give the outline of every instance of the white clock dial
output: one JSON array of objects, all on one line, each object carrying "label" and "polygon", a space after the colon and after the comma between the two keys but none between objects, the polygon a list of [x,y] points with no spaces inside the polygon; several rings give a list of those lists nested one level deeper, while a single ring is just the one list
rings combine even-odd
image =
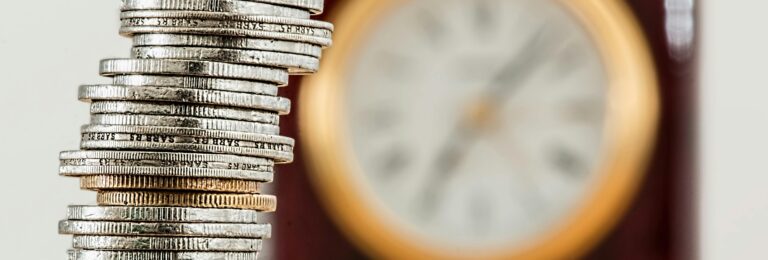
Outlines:
[{"label": "white clock dial", "polygon": [[600,52],[588,33],[566,7],[555,1],[533,0],[417,0],[400,6],[383,16],[350,62],[351,71],[344,80],[345,127],[350,139],[350,154],[354,154],[362,183],[369,187],[381,212],[406,226],[415,233],[441,243],[484,246],[526,241],[561,223],[579,204],[597,178],[595,168],[601,159],[608,79]]}]

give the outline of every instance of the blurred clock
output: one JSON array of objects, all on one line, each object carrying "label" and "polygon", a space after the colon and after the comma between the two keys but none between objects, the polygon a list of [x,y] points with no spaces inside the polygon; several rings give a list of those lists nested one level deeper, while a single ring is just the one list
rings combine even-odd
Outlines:
[{"label": "blurred clock", "polygon": [[351,0],[336,15],[336,45],[325,54],[322,72],[301,86],[300,112],[303,146],[312,166],[311,177],[334,222],[350,239],[372,257],[395,259],[490,259],[494,258],[559,259],[583,254],[590,250],[624,214],[641,183],[650,149],[653,145],[658,115],[658,88],[649,50],[633,17],[621,1],[555,0]]}]

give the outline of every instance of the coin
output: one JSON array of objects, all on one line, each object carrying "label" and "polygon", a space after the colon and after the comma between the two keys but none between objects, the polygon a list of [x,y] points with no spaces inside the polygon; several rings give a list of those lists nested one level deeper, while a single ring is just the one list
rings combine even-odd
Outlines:
[{"label": "coin", "polygon": [[265,51],[272,51],[282,53],[289,53],[303,55],[317,58],[321,58],[322,47],[318,45],[299,42],[283,41],[272,39],[262,39],[239,37],[233,37],[209,35],[191,35],[169,34],[138,34],[133,37],[133,46],[139,47],[144,46],[169,46],[192,47],[208,47],[232,49],[260,50]]},{"label": "coin", "polygon": [[[124,151],[65,151],[60,154],[61,166],[137,166],[160,167],[195,168],[212,169],[246,170],[269,171],[273,170],[274,162],[270,159],[229,155],[182,153]],[[109,129],[114,127],[106,127]]]},{"label": "coin", "polygon": [[313,20],[271,16],[245,15],[221,12],[177,11],[125,11],[120,14],[121,25],[124,27],[140,27],[144,26],[161,27],[179,27],[183,28],[188,27],[228,29],[243,29],[248,30],[292,34],[303,36],[318,37],[330,39],[334,29],[333,24],[326,22]]},{"label": "coin", "polygon": [[99,205],[106,206],[160,206],[183,207],[214,208],[229,208],[254,210],[266,212],[270,212],[275,211],[277,204],[276,197],[271,195],[249,194],[198,193],[184,192],[135,191],[99,191],[97,194],[97,201]]},{"label": "coin", "polygon": [[305,9],[255,2],[232,0],[123,0],[121,11],[148,10],[181,10],[196,11],[219,12],[227,12],[239,14],[273,16],[294,18],[301,19],[310,19],[310,12]]},{"label": "coin", "polygon": [[228,238],[209,238],[187,237],[144,237],[134,236],[130,237],[124,236],[103,236],[75,235],[73,238],[73,248],[80,249],[121,250],[152,250],[175,251],[216,251],[229,252],[233,251],[240,252],[255,252],[261,250],[262,245],[260,239]]},{"label": "coin", "polygon": [[85,250],[73,249],[68,251],[68,260],[124,260],[128,259],[133,260],[258,260],[258,252],[190,252],[150,251],[107,251]]},{"label": "coin", "polygon": [[225,209],[200,208],[180,207],[143,207],[121,206],[96,206],[72,205],[67,208],[67,219],[74,220],[136,222],[169,222],[173,223],[178,222],[187,223],[257,223],[258,219],[258,212],[251,210]]},{"label": "coin", "polygon": [[236,108],[231,107],[185,104],[155,103],[149,102],[109,101],[97,101],[92,103],[90,108],[91,114],[141,114],[150,115],[196,117],[238,120],[254,122],[275,125],[279,125],[279,114],[274,112],[260,110]]},{"label": "coin", "polygon": [[94,175],[90,176],[83,176],[80,178],[81,188],[89,190],[158,190],[199,191],[219,192],[234,193],[251,193],[256,194],[260,193],[259,188],[259,182],[239,179],[205,178],[164,177],[160,176],[137,176],[115,175]]},{"label": "coin", "polygon": [[175,236],[198,237],[239,238],[269,238],[271,235],[271,226],[267,224],[212,223],[178,223],[156,222],[119,222],[97,221],[63,220],[59,222],[59,234],[86,235],[111,236],[161,236],[168,237]]},{"label": "coin", "polygon": [[145,74],[156,75],[198,76],[222,78],[239,79],[262,81],[283,85],[287,84],[288,78],[288,70],[250,65],[233,64],[217,62],[190,60],[148,59],[107,59],[100,62],[100,74],[104,76]]},{"label": "coin", "polygon": [[79,99],[85,102],[90,102],[94,100],[107,101],[142,101],[187,103],[222,106],[232,106],[236,107],[272,111],[282,114],[286,114],[290,112],[291,104],[290,100],[280,97],[258,95],[246,93],[239,93],[220,91],[177,88],[166,87],[134,86],[100,85],[85,85],[80,87],[78,93]]},{"label": "coin", "polygon": [[82,129],[81,148],[98,150],[107,149],[118,149],[170,151],[179,151],[195,153],[218,153],[253,156],[272,159],[279,163],[290,162],[293,158],[293,148],[295,141],[287,137],[250,133],[184,128],[166,127],[134,126],[86,125]]},{"label": "coin", "polygon": [[287,85],[290,74],[314,73],[319,69],[323,48],[331,45],[334,28],[331,23],[310,20],[310,15],[323,12],[324,0],[122,0],[120,34],[134,38],[130,59],[102,59],[99,70],[101,75],[111,78],[112,84],[80,86],[78,95],[80,100],[90,103],[91,122],[81,128],[80,151],[61,152],[59,174],[79,178],[82,189],[96,191],[98,206],[69,206],[66,219],[59,223],[59,233],[73,235],[73,249],[68,251],[69,259],[117,260],[122,259],[151,260],[256,260],[263,240],[271,236],[271,225],[257,223],[259,213],[275,211],[277,200],[275,196],[261,194],[261,184],[273,181],[276,163],[292,162],[295,140],[280,135],[280,116],[290,113],[291,100],[278,96],[279,88]]},{"label": "coin", "polygon": [[207,90],[217,90],[231,92],[240,92],[261,95],[276,96],[278,92],[278,85],[254,81],[227,79],[201,77],[181,76],[136,75],[114,75],[112,84],[120,86],[149,86],[162,87],[185,88]]},{"label": "coin", "polygon": [[319,68],[319,58],[302,55],[283,53],[278,53],[267,51],[214,48],[192,47],[146,46],[148,47],[134,47],[132,50],[132,58],[145,59],[196,59],[210,61],[267,66],[279,67],[288,69],[289,73],[311,73],[316,72]]},{"label": "coin", "polygon": [[191,117],[171,116],[147,115],[104,114],[92,114],[90,122],[93,125],[122,125],[145,126],[180,127],[181,128],[195,128],[213,130],[255,133],[269,135],[278,135],[280,130],[279,126],[269,124],[232,120]]}]

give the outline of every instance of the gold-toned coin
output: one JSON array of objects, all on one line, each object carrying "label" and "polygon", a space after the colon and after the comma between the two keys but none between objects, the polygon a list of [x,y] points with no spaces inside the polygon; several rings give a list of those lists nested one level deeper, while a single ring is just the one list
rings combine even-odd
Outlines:
[{"label": "gold-toned coin", "polygon": [[248,193],[255,194],[259,193],[259,182],[253,181],[234,179],[206,178],[188,178],[153,176],[137,176],[115,175],[96,175],[92,176],[84,176],[80,178],[81,189],[101,191],[99,190],[164,190],[187,191],[203,191],[216,192],[239,193]]},{"label": "gold-toned coin", "polygon": [[277,201],[276,197],[271,195],[249,194],[200,193],[190,192],[166,192],[144,191],[99,191],[97,195],[97,201],[100,206],[159,206],[182,207],[209,208],[228,208],[254,210],[266,212],[276,211]]}]

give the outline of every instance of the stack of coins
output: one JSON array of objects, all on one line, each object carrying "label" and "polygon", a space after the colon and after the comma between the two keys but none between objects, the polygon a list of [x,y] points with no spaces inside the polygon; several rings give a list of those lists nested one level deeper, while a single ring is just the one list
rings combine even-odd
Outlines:
[{"label": "stack of coins", "polygon": [[292,162],[294,139],[280,136],[279,117],[290,112],[290,100],[278,96],[278,88],[287,85],[289,74],[304,74],[317,72],[322,49],[330,45],[333,26],[325,22],[309,20],[310,16],[322,12],[324,0],[123,0],[120,33],[134,40],[130,59],[106,59],[101,62],[100,74],[113,80],[111,84],[80,86],[79,99],[91,103],[91,123],[82,127],[81,150],[61,152],[60,175],[80,178],[82,188],[97,192],[97,206],[69,206],[66,219],[60,222],[59,233],[73,235],[73,249],[69,251],[69,259],[257,259],[264,238],[270,238],[271,226],[258,222],[257,213],[275,211],[276,196],[262,194],[262,184],[272,182],[275,164]]}]

